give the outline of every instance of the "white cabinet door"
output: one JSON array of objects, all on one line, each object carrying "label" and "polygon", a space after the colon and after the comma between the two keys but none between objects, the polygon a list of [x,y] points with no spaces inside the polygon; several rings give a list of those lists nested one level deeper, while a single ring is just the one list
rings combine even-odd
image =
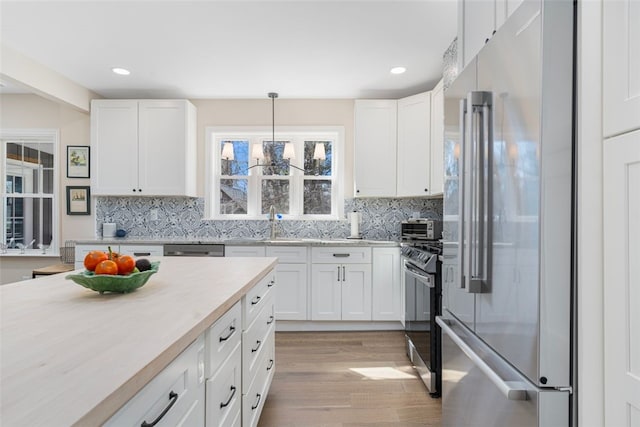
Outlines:
[{"label": "white cabinet door", "polygon": [[640,426],[640,262],[640,156],[640,130],[606,140],[604,144],[604,168],[603,172],[604,216],[604,283],[606,287],[604,294],[604,361],[604,397],[605,426]]},{"label": "white cabinet door", "polygon": [[397,100],[397,196],[422,196],[430,194],[430,142],[431,134],[430,130],[431,112],[431,92],[426,92]]},{"label": "white cabinet door", "polygon": [[277,320],[307,320],[307,299],[308,295],[307,264],[278,264],[276,267],[276,283],[275,290],[276,294],[275,303],[275,314]]},{"label": "white cabinet door", "polygon": [[354,160],[355,168],[354,175],[355,197],[394,197],[396,193],[396,176],[397,100],[356,100],[355,105],[354,146]]},{"label": "white cabinet door", "polygon": [[342,306],[341,308],[342,301],[341,280],[342,270],[340,264],[312,264],[311,285],[311,320],[341,320]]},{"label": "white cabinet door", "polygon": [[605,136],[611,136],[640,128],[640,24],[640,2],[636,0],[620,0],[616,1],[603,1],[603,104],[603,124]]},{"label": "white cabinet door", "polygon": [[484,45],[487,39],[491,38],[493,33],[496,28],[495,15],[495,0],[463,0],[458,4],[462,11],[462,37],[458,37],[459,43],[462,39],[462,51],[459,47],[459,54],[463,54],[463,66],[465,66],[474,58]]},{"label": "white cabinet door", "polygon": [[196,168],[196,140],[194,132],[195,124],[195,107],[187,101],[181,100],[151,100],[139,102],[139,189],[142,195],[165,195],[196,196],[196,177],[193,172]]},{"label": "white cabinet door", "polygon": [[439,194],[443,194],[444,188],[444,104],[443,81],[442,79],[436,86],[431,93],[431,120],[430,124],[431,138],[430,165],[430,189],[429,194],[434,195]]},{"label": "white cabinet door", "polygon": [[372,273],[372,320],[379,320],[383,321],[392,320],[401,320],[402,316],[402,306],[400,248],[373,248]]},{"label": "white cabinet door", "polygon": [[371,308],[372,309],[371,301],[372,295],[371,268],[371,264],[348,264],[340,266],[342,270],[341,285],[341,320],[366,320],[370,321],[372,318]]},{"label": "white cabinet door", "polygon": [[130,195],[137,194],[138,184],[138,111],[137,102],[130,100],[92,100],[91,105],[91,192],[95,195]]}]

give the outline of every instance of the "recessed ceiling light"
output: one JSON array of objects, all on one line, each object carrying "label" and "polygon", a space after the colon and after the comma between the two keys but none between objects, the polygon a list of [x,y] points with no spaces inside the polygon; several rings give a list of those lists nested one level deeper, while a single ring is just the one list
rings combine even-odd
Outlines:
[{"label": "recessed ceiling light", "polygon": [[130,73],[130,71],[124,68],[116,67],[112,68],[112,70],[115,74],[122,75],[129,75]]},{"label": "recessed ceiling light", "polygon": [[401,66],[397,66],[399,67],[394,67],[389,71],[393,74],[401,74],[405,72],[406,72],[406,68]]}]

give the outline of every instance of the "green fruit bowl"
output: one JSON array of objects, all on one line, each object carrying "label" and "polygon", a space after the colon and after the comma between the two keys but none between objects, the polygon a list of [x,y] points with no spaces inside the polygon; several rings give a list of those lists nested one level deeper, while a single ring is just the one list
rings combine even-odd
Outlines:
[{"label": "green fruit bowl", "polygon": [[66,279],[72,280],[76,283],[84,287],[98,292],[102,294],[106,292],[117,293],[129,293],[143,286],[153,274],[158,272],[160,261],[151,263],[151,269],[146,271],[132,273],[126,276],[114,275],[97,275],[93,272],[85,270],[82,274],[71,274],[66,276]]}]

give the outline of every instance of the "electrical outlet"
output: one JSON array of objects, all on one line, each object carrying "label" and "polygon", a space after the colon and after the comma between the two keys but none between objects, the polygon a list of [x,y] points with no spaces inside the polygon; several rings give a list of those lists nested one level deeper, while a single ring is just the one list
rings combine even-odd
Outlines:
[{"label": "electrical outlet", "polygon": [[158,209],[152,209],[150,210],[149,219],[152,221],[157,221],[158,219]]}]

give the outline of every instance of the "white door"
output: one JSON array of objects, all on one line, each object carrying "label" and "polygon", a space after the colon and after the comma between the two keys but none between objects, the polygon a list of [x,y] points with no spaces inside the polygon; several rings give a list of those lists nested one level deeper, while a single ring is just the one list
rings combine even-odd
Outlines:
[{"label": "white door", "polygon": [[604,313],[605,405],[605,426],[640,427],[640,131],[630,133],[605,140],[604,145],[604,286]]},{"label": "white door", "polygon": [[276,268],[277,284],[276,289],[275,308],[276,320],[307,320],[307,264],[278,264]]},{"label": "white door", "polygon": [[404,298],[401,287],[401,273],[400,248],[396,247],[394,248],[373,248],[372,253],[372,320],[387,320],[394,321],[401,320],[403,316],[403,304]]},{"label": "white door", "polygon": [[397,107],[397,196],[421,196],[430,194],[430,153],[431,92],[425,92],[398,100]]},{"label": "white door", "polygon": [[342,265],[336,264],[312,264],[311,285],[311,320],[341,320],[341,306],[342,296],[341,292],[342,276]]},{"label": "white door", "polygon": [[366,320],[370,321],[372,318],[372,302],[371,298],[372,294],[371,289],[372,284],[371,277],[371,264],[347,264],[340,267],[342,271],[341,282],[342,310],[342,320]]}]

